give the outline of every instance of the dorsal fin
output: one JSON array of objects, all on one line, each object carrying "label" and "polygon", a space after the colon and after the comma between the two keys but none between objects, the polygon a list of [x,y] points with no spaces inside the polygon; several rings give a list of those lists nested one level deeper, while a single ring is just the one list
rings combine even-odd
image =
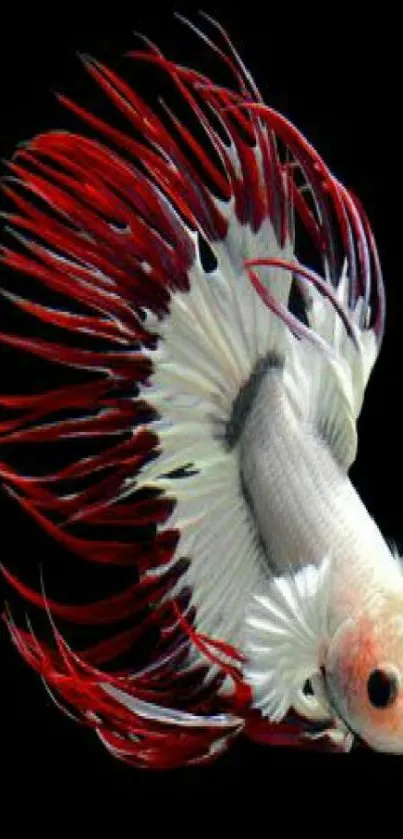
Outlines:
[{"label": "dorsal fin", "polygon": [[[236,455],[226,444],[226,429],[233,403],[259,361],[272,353],[285,357],[310,344],[325,366],[331,357],[350,363],[351,390],[334,387],[321,423],[340,461],[348,464],[352,449],[350,438],[337,450],[335,393],[341,393],[354,419],[374,354],[365,347],[361,369],[347,359],[359,341],[380,342],[383,313],[375,247],[366,221],[354,199],[337,183],[313,149],[288,121],[263,104],[234,50],[217,50],[234,74],[236,90],[217,87],[203,74],[173,64],[151,44],[134,57],[164,70],[197,117],[206,137],[206,148],[175,118],[168,125],[121,78],[97,61],[85,59],[85,65],[129,123],[127,131],[115,129],[64,98],[64,102],[102,136],[101,140],[61,131],[39,135],[17,152],[4,185],[16,208],[11,218],[18,244],[2,251],[3,267],[27,276],[51,292],[49,305],[26,298],[25,293],[3,292],[21,313],[24,325],[40,324],[41,334],[1,333],[0,342],[14,350],[30,353],[54,368],[54,386],[33,395],[0,396],[7,415],[0,427],[4,456],[0,468],[4,484],[49,535],[87,563],[124,568],[122,589],[98,601],[71,605],[34,591],[8,573],[8,580],[24,598],[66,621],[110,627],[110,637],[80,654],[73,653],[53,626],[56,647],[49,649],[31,631],[17,630],[11,619],[6,622],[22,655],[87,725],[93,726],[116,755],[141,765],[176,765],[212,757],[242,728],[237,710],[221,691],[224,674],[193,649],[172,605],[177,605],[191,626],[236,645],[242,629],[244,606],[264,570],[265,559],[241,490]],[[105,667],[135,643],[151,651],[148,665],[132,674],[114,670],[104,691],[105,679],[93,662]],[[293,221],[296,213],[323,261],[323,278],[300,265]],[[373,329],[360,319],[358,336],[351,314],[369,285],[370,262],[374,263],[378,296]],[[288,301],[293,275],[315,294],[314,308],[308,327],[289,310]],[[40,447],[40,469],[29,475],[7,461],[18,444]],[[334,235],[338,231],[348,264],[348,305],[338,302]],[[46,451],[56,443],[64,451],[63,466],[46,465]],[[199,241],[206,241],[218,264],[211,272],[203,266]],[[60,387],[59,366],[78,373],[76,383]],[[341,349],[329,332],[339,323],[347,344]],[[307,188],[314,196],[317,212],[313,214],[304,198]],[[180,705],[182,714],[168,713]]]}]

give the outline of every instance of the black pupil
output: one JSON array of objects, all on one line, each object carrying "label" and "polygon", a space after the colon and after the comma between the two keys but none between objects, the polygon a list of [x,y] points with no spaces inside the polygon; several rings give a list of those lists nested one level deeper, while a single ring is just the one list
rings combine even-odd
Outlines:
[{"label": "black pupil", "polygon": [[372,705],[377,708],[384,708],[392,704],[397,695],[398,689],[398,684],[395,676],[382,670],[375,670],[370,674],[367,685],[368,696]]}]

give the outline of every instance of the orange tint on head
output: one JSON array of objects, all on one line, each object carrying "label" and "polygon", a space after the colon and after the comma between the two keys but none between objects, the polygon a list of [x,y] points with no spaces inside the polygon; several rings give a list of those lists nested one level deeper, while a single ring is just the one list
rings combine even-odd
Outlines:
[{"label": "orange tint on head", "polygon": [[[329,694],[335,708],[356,733],[360,735],[370,746],[379,750],[403,753],[403,690],[400,686],[403,682],[403,599],[395,598],[384,598],[344,624],[336,634],[329,647],[326,663],[326,671],[329,684]],[[382,685],[382,673],[395,689],[390,694],[390,702],[386,691],[383,705],[376,706],[369,690],[369,679],[377,670]]]}]

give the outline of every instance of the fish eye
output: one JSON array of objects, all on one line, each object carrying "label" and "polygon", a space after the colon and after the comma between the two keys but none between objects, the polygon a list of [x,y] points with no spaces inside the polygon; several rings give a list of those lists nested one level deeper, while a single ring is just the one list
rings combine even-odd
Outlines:
[{"label": "fish eye", "polygon": [[389,672],[385,669],[375,669],[370,673],[367,683],[367,691],[369,700],[372,706],[376,708],[385,708],[393,704],[398,694],[399,684],[397,676],[393,672]]}]

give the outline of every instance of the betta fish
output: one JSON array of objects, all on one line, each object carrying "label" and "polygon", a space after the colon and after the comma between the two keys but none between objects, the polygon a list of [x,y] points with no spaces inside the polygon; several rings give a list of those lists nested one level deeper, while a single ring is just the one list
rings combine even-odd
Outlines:
[{"label": "betta fish", "polygon": [[[34,380],[28,392],[1,396],[1,475],[3,488],[50,540],[61,587],[69,560],[93,573],[106,571],[116,583],[103,597],[55,596],[39,561],[35,586],[6,560],[1,570],[10,592],[2,615],[16,649],[41,678],[60,709],[92,729],[112,755],[138,767],[167,768],[212,760],[241,735],[269,744],[348,751],[356,741],[383,752],[403,753],[403,577],[400,559],[386,542],[348,477],[357,449],[357,419],[384,333],[385,303],[380,263],[371,227],[359,200],[334,177],[313,147],[287,118],[265,104],[254,81],[222,26],[206,16],[213,37],[188,24],[229,76],[228,85],[172,61],[146,37],[131,58],[166,78],[180,103],[180,118],[162,101],[149,105],[130,85],[101,62],[85,56],[84,65],[120,114],[114,126],[64,96],[58,97],[88,129],[42,133],[18,147],[2,186],[14,209],[6,214],[16,244],[2,248],[2,297],[18,311],[19,330],[3,330],[0,339],[9,351],[52,367],[55,387]],[[91,643],[70,643],[73,626],[92,629]],[[30,618],[20,622],[10,597],[30,607]],[[50,453],[63,451],[62,463]]]}]

